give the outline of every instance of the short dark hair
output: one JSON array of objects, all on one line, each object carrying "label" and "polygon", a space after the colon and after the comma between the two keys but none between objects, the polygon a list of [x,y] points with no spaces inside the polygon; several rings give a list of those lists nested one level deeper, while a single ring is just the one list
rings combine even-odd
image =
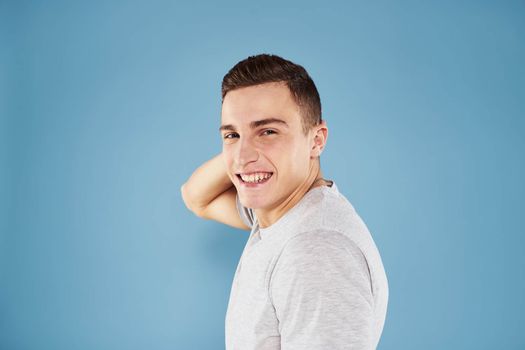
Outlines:
[{"label": "short dark hair", "polygon": [[228,92],[239,88],[272,82],[285,82],[300,110],[302,115],[302,124],[303,132],[306,136],[309,130],[314,126],[318,125],[322,121],[321,108],[321,103],[318,91],[313,81],[305,69],[301,66],[279,56],[270,54],[258,54],[247,58],[239,62],[233,67],[228,72],[224,77],[222,83],[222,103]]}]

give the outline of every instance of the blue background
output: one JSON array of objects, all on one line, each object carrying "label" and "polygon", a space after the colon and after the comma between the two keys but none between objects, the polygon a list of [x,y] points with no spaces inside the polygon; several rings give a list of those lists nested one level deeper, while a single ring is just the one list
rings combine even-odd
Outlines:
[{"label": "blue background", "polygon": [[229,68],[245,57],[262,52],[278,54],[304,66],[317,84],[329,130],[328,143],[322,157],[323,174],[334,181],[366,222],[381,253],[390,284],[389,310],[379,349],[525,349],[524,171],[525,167],[525,3],[521,1],[467,1],[281,2],[135,2],[5,1],[0,4],[1,218],[0,253],[0,349],[223,349],[225,315],[233,274],[249,233],[195,217],[181,202],[180,187],[198,166],[220,152],[220,81]]}]

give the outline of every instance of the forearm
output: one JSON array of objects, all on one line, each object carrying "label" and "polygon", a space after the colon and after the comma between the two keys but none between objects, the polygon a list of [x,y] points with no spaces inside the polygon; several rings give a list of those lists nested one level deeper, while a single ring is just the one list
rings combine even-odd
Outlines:
[{"label": "forearm", "polygon": [[222,153],[220,153],[197,168],[186,182],[181,188],[181,193],[184,201],[187,207],[192,210],[197,210],[200,208],[204,208],[218,196],[233,186],[233,184],[227,174],[225,165],[222,157]]}]

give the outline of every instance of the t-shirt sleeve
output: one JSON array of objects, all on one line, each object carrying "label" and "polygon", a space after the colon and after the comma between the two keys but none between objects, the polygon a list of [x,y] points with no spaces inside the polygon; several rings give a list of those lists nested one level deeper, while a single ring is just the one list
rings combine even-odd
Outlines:
[{"label": "t-shirt sleeve", "polygon": [[281,349],[319,350],[324,349],[374,349],[374,308],[371,279],[366,259],[359,247],[347,237],[340,233],[332,231],[314,231],[293,237],[285,246],[272,273],[269,292],[279,323],[279,330],[281,338]]},{"label": "t-shirt sleeve", "polygon": [[238,194],[236,194],[236,202],[237,210],[243,222],[250,227],[254,226],[253,225],[254,219],[254,214],[252,209],[243,206],[240,201],[239,198]]}]

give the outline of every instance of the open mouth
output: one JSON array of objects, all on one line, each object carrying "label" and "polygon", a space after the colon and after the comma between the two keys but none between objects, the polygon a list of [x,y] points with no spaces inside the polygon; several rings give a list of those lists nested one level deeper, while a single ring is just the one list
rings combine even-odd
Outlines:
[{"label": "open mouth", "polygon": [[270,175],[264,178],[262,178],[258,180],[255,178],[254,177],[253,181],[244,181],[240,175],[238,173],[237,176],[241,184],[251,187],[263,184],[267,182],[272,178],[273,174],[274,173],[269,173]]}]

